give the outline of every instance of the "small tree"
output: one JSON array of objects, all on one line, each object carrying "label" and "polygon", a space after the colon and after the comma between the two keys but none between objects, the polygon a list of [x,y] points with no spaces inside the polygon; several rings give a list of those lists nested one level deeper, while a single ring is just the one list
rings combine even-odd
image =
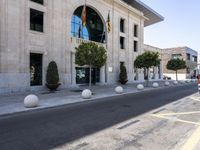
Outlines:
[{"label": "small tree", "polygon": [[88,65],[90,69],[89,82],[89,86],[91,89],[91,71],[92,67],[100,68],[105,65],[107,58],[107,56],[106,51],[104,47],[99,46],[96,44],[92,42],[88,42],[90,43],[82,43],[78,46],[80,47],[76,47],[75,58],[75,62],[76,64],[81,66]]},{"label": "small tree", "polygon": [[148,51],[142,54],[137,57],[134,63],[136,69],[137,68],[142,69],[142,68],[146,70],[147,72],[147,85],[148,87],[149,79],[149,68],[158,66],[160,63],[159,54],[158,52],[154,52]]},{"label": "small tree", "polygon": [[121,63],[120,65],[120,69],[119,80],[121,84],[126,84],[127,80],[128,82],[127,78],[127,74],[126,67],[125,68],[124,63]]},{"label": "small tree", "polygon": [[186,67],[186,62],[182,59],[176,58],[178,59],[173,59],[169,60],[166,67],[168,68],[166,69],[172,70],[176,72],[176,80],[178,80],[178,74],[177,76],[178,70],[183,69],[187,68]]},{"label": "small tree", "polygon": [[60,85],[59,81],[59,77],[57,65],[55,61],[51,61],[48,66],[47,70],[46,79],[47,85],[46,83],[47,87],[51,90],[54,90]]}]

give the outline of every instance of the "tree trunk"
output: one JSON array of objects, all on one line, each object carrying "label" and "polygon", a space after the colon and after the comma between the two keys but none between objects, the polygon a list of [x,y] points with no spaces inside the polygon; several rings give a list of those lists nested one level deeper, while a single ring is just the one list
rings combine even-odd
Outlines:
[{"label": "tree trunk", "polygon": [[96,82],[97,78],[96,80],[97,74],[97,68],[95,68],[97,67],[93,68],[93,85],[96,85]]},{"label": "tree trunk", "polygon": [[91,91],[91,78],[92,74],[91,76],[92,66],[90,64],[89,73],[90,71],[89,76],[89,88]]},{"label": "tree trunk", "polygon": [[147,88],[149,85],[149,68],[147,68]]},{"label": "tree trunk", "polygon": [[176,81],[178,81],[178,77],[177,70],[176,71]]}]

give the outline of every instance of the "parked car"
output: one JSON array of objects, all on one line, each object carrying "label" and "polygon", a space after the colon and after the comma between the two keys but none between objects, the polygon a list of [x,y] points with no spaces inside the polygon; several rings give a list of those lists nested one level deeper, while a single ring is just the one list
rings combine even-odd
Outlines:
[{"label": "parked car", "polygon": [[171,77],[164,75],[163,78],[165,80],[171,80]]}]

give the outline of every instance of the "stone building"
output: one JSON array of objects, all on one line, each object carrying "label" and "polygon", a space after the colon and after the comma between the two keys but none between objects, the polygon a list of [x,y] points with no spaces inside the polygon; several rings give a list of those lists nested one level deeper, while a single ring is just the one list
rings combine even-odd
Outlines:
[{"label": "stone building", "polygon": [[157,67],[150,68],[149,73],[150,77],[149,75],[150,80],[162,80],[163,78],[163,68],[162,53],[162,49],[160,49],[160,48],[148,45],[145,44],[144,47],[144,51],[150,51],[159,53],[159,58],[161,61],[160,60],[160,65]]},{"label": "stone building", "polygon": [[[92,41],[106,48],[108,57],[106,65],[98,69],[93,69],[93,79],[102,84],[110,84],[118,82],[119,69],[120,63],[124,63],[127,69],[128,77],[129,82],[134,82],[134,73],[138,76],[137,80],[144,80],[142,70],[135,72],[133,63],[136,56],[143,52],[143,34],[144,27],[154,24],[163,20],[163,17],[147,6],[139,0],[1,0],[0,3],[0,87],[0,93],[5,92],[32,90],[38,90],[44,87],[46,81],[45,78],[47,67],[50,61],[54,60],[58,65],[61,87],[65,87],[74,84],[83,84],[88,82],[88,66],[80,67],[75,64],[74,49],[82,42]],[[86,26],[82,26],[81,14],[85,3],[86,5],[87,19]],[[106,25],[108,14],[110,17],[111,31],[108,33]]]},{"label": "stone building", "polygon": [[176,79],[176,75],[174,71],[170,70],[167,69],[166,66],[169,60],[172,59],[177,59],[175,58],[184,59],[182,60],[186,61],[186,69],[179,70],[178,73],[178,79],[181,80],[187,79],[196,78],[198,71],[197,73],[197,68],[198,52],[188,47],[178,47],[174,48],[170,48],[164,49],[162,51],[163,69],[163,74],[166,76],[170,77],[175,80]]}]

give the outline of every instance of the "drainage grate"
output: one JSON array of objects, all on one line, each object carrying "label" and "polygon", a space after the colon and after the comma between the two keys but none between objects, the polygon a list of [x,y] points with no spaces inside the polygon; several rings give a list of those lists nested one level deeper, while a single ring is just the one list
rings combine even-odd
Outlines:
[{"label": "drainage grate", "polygon": [[80,144],[76,147],[78,147],[81,148],[86,146],[90,144],[85,142]]},{"label": "drainage grate", "polygon": [[128,127],[134,124],[139,122],[141,120],[137,120],[130,122],[116,129],[120,129],[120,130]]},{"label": "drainage grate", "polygon": [[47,94],[51,94],[53,92],[43,92],[39,94],[44,94],[42,95]]},{"label": "drainage grate", "polygon": [[181,101],[173,103],[173,105],[176,105],[182,102],[179,102]]},{"label": "drainage grate", "polygon": [[161,108],[163,109],[158,110],[152,113],[155,114],[156,114],[162,111],[166,110],[166,108]]}]

